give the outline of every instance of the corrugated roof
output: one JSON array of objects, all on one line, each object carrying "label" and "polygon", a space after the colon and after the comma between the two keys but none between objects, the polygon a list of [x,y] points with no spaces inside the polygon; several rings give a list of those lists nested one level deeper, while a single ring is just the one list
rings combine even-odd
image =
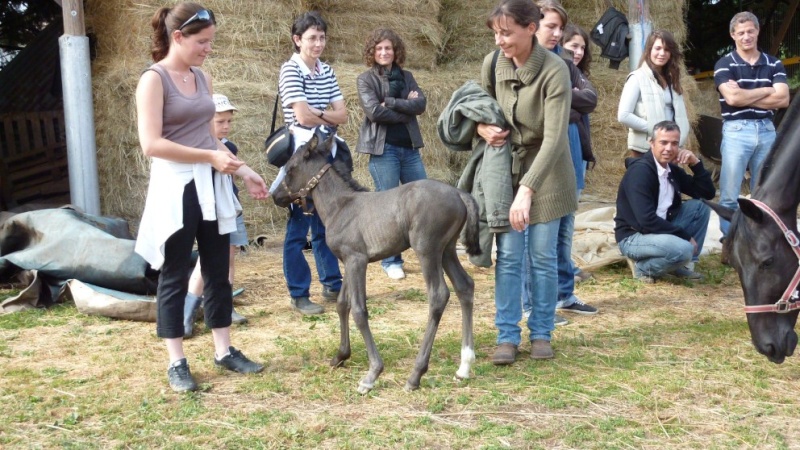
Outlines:
[{"label": "corrugated roof", "polygon": [[63,33],[63,23],[58,19],[40,32],[34,41],[29,44],[10,62],[0,70],[0,114],[8,113],[45,111],[62,109],[62,98],[58,39]]}]

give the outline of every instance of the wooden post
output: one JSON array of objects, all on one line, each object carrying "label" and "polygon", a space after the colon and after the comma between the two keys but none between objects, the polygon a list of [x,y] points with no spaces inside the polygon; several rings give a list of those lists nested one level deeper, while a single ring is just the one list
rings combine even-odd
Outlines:
[{"label": "wooden post", "polygon": [[786,13],[783,17],[783,20],[780,28],[776,34],[772,39],[772,45],[769,53],[774,56],[776,56],[780,46],[785,37],[792,22],[800,0],[792,0],[788,7]]},{"label": "wooden post", "polygon": [[89,214],[100,215],[99,186],[97,169],[95,131],[93,117],[93,107],[89,39],[85,35],[83,0],[61,0],[65,34],[59,38],[60,59],[69,172],[71,202]]}]

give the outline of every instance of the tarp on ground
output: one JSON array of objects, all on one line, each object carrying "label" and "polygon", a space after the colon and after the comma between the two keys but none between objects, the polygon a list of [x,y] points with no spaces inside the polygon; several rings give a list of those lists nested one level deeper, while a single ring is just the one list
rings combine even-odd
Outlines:
[{"label": "tarp on ground", "polygon": [[[18,280],[26,286],[19,295],[5,300],[0,306],[0,312],[5,313],[33,307],[45,307],[68,298],[74,299],[78,309],[87,308],[84,312],[135,320],[155,320],[149,312],[153,300],[143,296],[155,294],[158,273],[152,270],[143,258],[134,252],[135,241],[129,231],[127,222],[122,219],[89,215],[68,206],[14,214],[4,213],[0,220],[0,281]],[[113,299],[125,303],[115,306]],[[80,280],[71,285],[69,280]],[[144,303],[132,305],[131,302]]]}]

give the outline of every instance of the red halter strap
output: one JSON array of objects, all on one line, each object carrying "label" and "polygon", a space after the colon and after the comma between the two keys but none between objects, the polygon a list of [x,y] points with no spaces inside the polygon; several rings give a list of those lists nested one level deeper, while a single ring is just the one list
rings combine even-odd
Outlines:
[{"label": "red halter strap", "polygon": [[764,203],[758,200],[750,199],[751,202],[764,212],[769,215],[780,228],[793,251],[798,259],[798,268],[788,286],[781,297],[776,303],[767,305],[761,305],[745,306],[743,310],[747,313],[788,313],[792,311],[800,309],[800,302],[798,302],[798,292],[797,288],[800,283],[800,241],[794,232],[790,230],[772,209]]}]

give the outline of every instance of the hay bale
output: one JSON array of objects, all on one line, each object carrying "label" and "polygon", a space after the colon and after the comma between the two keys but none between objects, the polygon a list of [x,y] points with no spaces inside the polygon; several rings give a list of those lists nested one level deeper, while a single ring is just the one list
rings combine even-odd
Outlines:
[{"label": "hay bale", "polygon": [[444,27],[436,21],[436,16],[426,16],[408,17],[392,15],[372,14],[332,13],[325,16],[329,26],[329,39],[326,51],[331,63],[363,64],[363,55],[364,43],[369,33],[375,28],[384,27],[392,28],[401,36],[405,44],[407,53],[406,66],[412,69],[433,69],[436,65],[437,58],[443,43]]},{"label": "hay bale", "polygon": [[467,2],[456,0],[442,0],[442,11],[440,20],[445,29],[442,50],[438,60],[438,64],[459,64],[480,63],[485,55],[495,49],[492,31],[486,27],[486,20],[489,14],[497,4],[497,0],[478,0]]},{"label": "hay bale", "polygon": [[[318,9],[329,23],[331,39],[322,58],[333,64],[346,100],[350,120],[339,132],[354,149],[363,116],[356,97],[356,76],[366,69],[361,60],[364,38],[376,26],[391,26],[403,36],[408,48],[408,64],[428,99],[428,110],[419,118],[425,146],[421,153],[429,177],[455,183],[469,155],[446,150],[437,137],[436,120],[452,94],[465,80],[478,77],[483,56],[495,48],[491,31],[485,27],[485,18],[497,1],[458,2],[454,0],[395,0],[381,4],[364,0],[281,0],[277,1],[207,0],[202,4],[215,11],[219,25],[213,52],[203,67],[214,79],[215,92],[225,93],[238,108],[230,139],[241,148],[241,157],[270,183],[278,171],[267,164],[262,154],[263,141],[268,133],[280,65],[291,56],[290,23],[303,11]],[[121,1],[87,0],[86,7],[87,28],[98,36],[98,59],[93,63],[98,159],[104,213],[128,218],[135,227],[143,209],[149,173],[149,160],[142,155],[137,138],[134,93],[141,72],[149,65],[150,19],[163,2],[154,0]],[[611,71],[606,62],[596,57],[591,76],[601,100],[591,119],[595,150],[600,163],[588,175],[587,193],[613,199],[622,173],[622,155],[625,151],[626,131],[616,121],[617,102],[628,70],[623,61],[623,70]],[[256,202],[241,194],[249,235],[282,231],[286,213],[269,202]],[[681,0],[667,0],[650,4],[655,26],[670,29],[681,41],[685,36]],[[563,1],[575,22],[590,29],[606,8],[605,0],[582,1]],[[355,178],[365,185],[372,186],[365,155],[355,155]],[[688,79],[689,104],[700,95],[692,80]],[[627,3],[615,0],[614,5],[626,12]]]}]

